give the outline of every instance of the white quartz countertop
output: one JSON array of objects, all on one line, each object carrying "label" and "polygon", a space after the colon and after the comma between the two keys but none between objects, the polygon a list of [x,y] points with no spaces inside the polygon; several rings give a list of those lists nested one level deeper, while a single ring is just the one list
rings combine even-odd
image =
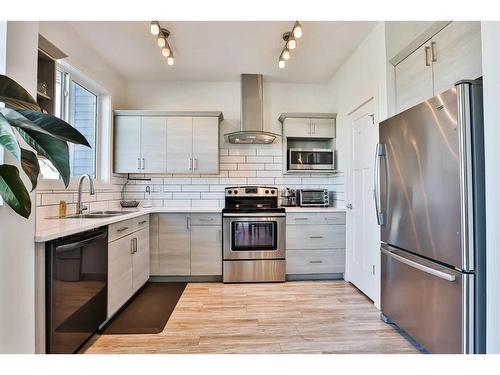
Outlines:
[{"label": "white quartz countertop", "polygon": [[[151,208],[126,209],[122,210],[131,212],[122,215],[104,218],[91,219],[87,218],[78,218],[56,219],[42,218],[37,221],[35,238],[35,242],[44,242],[93,229],[136,217],[152,213],[220,213],[222,208],[170,208],[155,207]],[[286,212],[291,213],[345,212],[345,208],[329,207],[286,207]]]},{"label": "white quartz countertop", "polygon": [[286,212],[289,213],[312,213],[331,212],[346,212],[345,208],[331,207],[285,207]]},{"label": "white quartz countertop", "polygon": [[105,226],[125,220],[152,213],[218,213],[222,210],[218,208],[210,209],[203,208],[199,209],[187,209],[181,208],[177,209],[171,208],[155,208],[144,208],[124,209],[123,211],[130,211],[130,213],[112,217],[92,219],[88,218],[71,218],[57,219],[43,218],[38,220],[36,226],[35,242],[45,242],[62,237],[82,232],[103,226]]}]

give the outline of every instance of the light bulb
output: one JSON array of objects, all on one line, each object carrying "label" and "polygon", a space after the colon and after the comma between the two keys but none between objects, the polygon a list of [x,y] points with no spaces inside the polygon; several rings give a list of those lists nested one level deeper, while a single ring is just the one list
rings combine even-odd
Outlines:
[{"label": "light bulb", "polygon": [[302,29],[300,23],[297,22],[293,30],[293,34],[295,38],[300,38],[302,35]]},{"label": "light bulb", "polygon": [[165,47],[166,43],[166,41],[163,35],[159,35],[157,39],[157,43],[160,48]]},{"label": "light bulb", "polygon": [[287,48],[290,50],[292,50],[296,48],[296,40],[292,38],[290,38],[287,43]]},{"label": "light bulb", "polygon": [[290,54],[288,49],[285,49],[282,54],[282,58],[285,60],[288,60],[290,58]]},{"label": "light bulb", "polygon": [[171,56],[167,58],[167,61],[168,65],[172,65],[170,66],[174,65],[174,58]]},{"label": "light bulb", "polygon": [[169,57],[171,52],[170,48],[169,48],[166,46],[162,48],[162,55],[165,57]]},{"label": "light bulb", "polygon": [[153,35],[159,35],[160,31],[160,26],[158,22],[159,21],[152,21],[150,25],[150,30]]},{"label": "light bulb", "polygon": [[280,69],[281,69],[285,68],[285,64],[286,65],[284,60],[282,59],[279,60],[279,64],[278,64]]}]

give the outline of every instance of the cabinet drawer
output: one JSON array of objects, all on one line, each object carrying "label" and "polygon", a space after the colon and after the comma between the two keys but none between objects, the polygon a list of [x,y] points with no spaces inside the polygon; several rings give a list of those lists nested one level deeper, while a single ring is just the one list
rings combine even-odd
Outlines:
[{"label": "cabinet drawer", "polygon": [[109,225],[108,230],[108,242],[111,242],[117,239],[144,228],[149,227],[149,215],[144,215],[142,216],[122,221]]},{"label": "cabinet drawer", "polygon": [[296,250],[307,250],[328,249],[345,248],[345,225],[305,225],[303,226],[294,226],[291,229],[286,231],[286,237],[287,249]]},{"label": "cabinet drawer", "polygon": [[321,224],[346,224],[345,212],[325,212],[313,213],[307,212],[309,213],[287,213],[287,225],[298,225]]},{"label": "cabinet drawer", "polygon": [[286,259],[286,274],[311,274],[334,273],[344,273],[345,269],[345,249],[337,249],[335,250],[287,250]]},{"label": "cabinet drawer", "polygon": [[191,214],[191,225],[218,225],[218,226],[222,225],[222,215],[219,213],[216,213],[212,214]]}]

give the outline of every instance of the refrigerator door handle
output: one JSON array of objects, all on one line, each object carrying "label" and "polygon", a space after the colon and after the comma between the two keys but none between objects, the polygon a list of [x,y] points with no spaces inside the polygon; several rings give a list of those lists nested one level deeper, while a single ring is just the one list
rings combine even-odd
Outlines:
[{"label": "refrigerator door handle", "polygon": [[445,280],[452,282],[456,280],[456,276],[447,272],[435,269],[422,264],[397,254],[387,249],[381,248],[382,253],[399,261],[409,266],[417,269]]},{"label": "refrigerator door handle", "polygon": [[386,149],[385,144],[378,143],[376,147],[375,159],[374,174],[374,196],[377,219],[378,225],[385,225],[385,216],[383,211],[381,211],[380,206],[381,199],[380,196],[380,157],[384,157],[385,162],[384,166],[386,171],[386,189],[390,188],[389,187],[388,180],[388,165],[386,155]]}]

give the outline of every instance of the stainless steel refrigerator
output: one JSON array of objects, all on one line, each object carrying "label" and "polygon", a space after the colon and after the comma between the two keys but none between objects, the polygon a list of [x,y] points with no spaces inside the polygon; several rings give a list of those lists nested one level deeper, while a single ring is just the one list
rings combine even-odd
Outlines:
[{"label": "stainless steel refrigerator", "polygon": [[380,142],[377,146],[375,161],[375,195],[378,222],[381,227],[381,305],[383,319],[398,326],[431,353],[481,353],[485,351],[485,235],[482,85],[480,80],[459,82],[451,89],[380,123],[379,132]]}]

